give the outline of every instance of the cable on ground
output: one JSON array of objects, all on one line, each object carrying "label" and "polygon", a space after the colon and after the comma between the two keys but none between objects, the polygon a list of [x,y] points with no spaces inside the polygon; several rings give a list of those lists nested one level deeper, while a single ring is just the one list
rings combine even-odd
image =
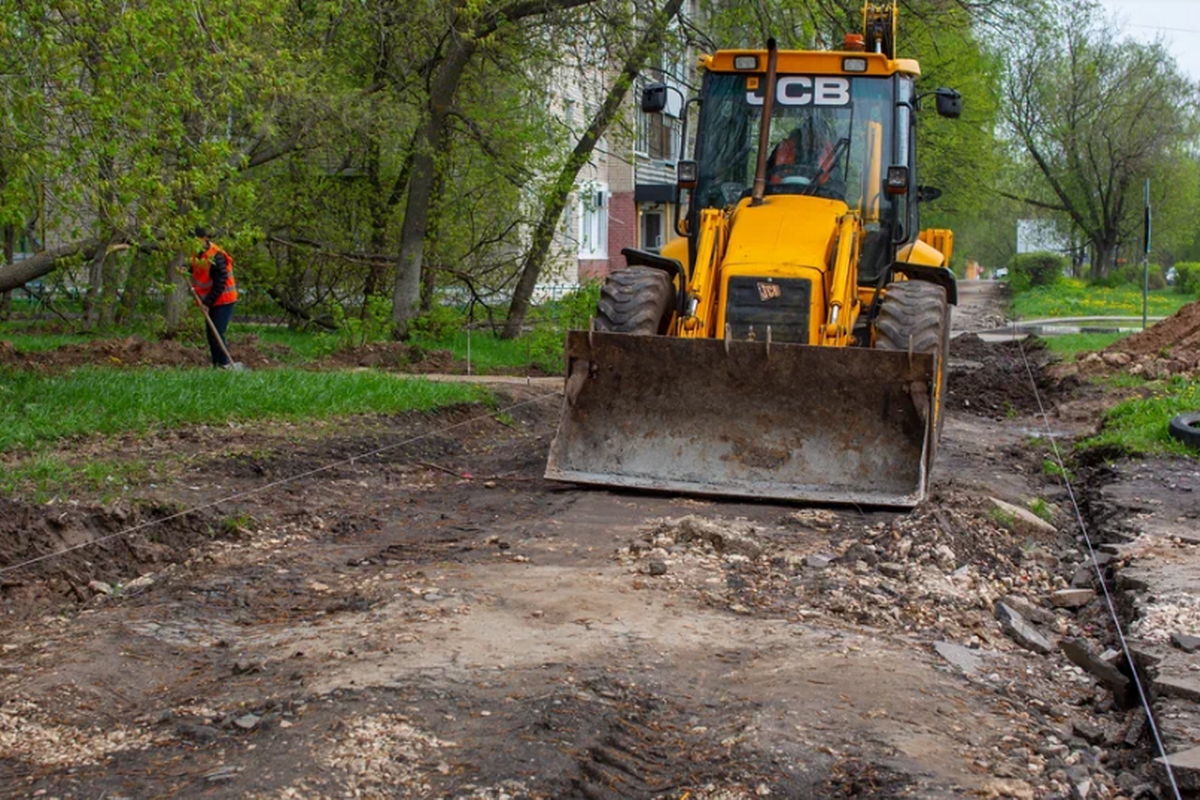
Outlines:
[{"label": "cable on ground", "polygon": [[0,576],[80,550],[122,537],[226,503],[244,499],[297,480],[321,473],[368,458],[489,418],[541,402],[552,397],[558,397],[562,393],[556,391],[494,411],[480,415],[382,447],[346,458],[253,488],[156,519],[141,523],[114,533],[49,553],[0,569]]},{"label": "cable on ground", "polygon": [[1125,637],[1118,614],[1077,501],[1073,487],[1054,437],[1033,371],[1023,345],[1023,340],[1017,337],[1014,329],[1013,338],[1017,343],[1037,404],[1060,476],[1069,496],[1077,522],[1081,531],[1096,578],[1101,588],[1122,650],[1129,667],[1136,690],[1173,793],[1176,800],[1183,800],[1170,763],[1149,701],[1141,680],[1139,671]]}]

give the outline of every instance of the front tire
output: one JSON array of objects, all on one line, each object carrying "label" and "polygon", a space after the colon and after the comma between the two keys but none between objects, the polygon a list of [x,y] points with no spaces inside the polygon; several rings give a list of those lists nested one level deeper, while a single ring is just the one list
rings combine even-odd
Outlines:
[{"label": "front tire", "polygon": [[949,314],[945,288],[937,284],[916,280],[894,281],[887,285],[875,326],[875,345],[876,349],[918,353],[934,353],[937,366],[935,386],[935,411],[937,423],[935,438],[939,440],[944,421],[945,381],[949,339]]},{"label": "front tire", "polygon": [[644,335],[656,335],[665,333],[670,321],[669,309],[674,291],[671,279],[664,271],[643,266],[630,266],[610,274],[601,289],[595,320],[596,331]]}]

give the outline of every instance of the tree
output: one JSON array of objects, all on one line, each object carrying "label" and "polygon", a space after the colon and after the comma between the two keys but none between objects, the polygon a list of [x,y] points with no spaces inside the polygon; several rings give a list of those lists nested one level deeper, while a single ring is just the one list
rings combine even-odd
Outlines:
[{"label": "tree", "polygon": [[550,249],[556,227],[580,171],[590,158],[596,146],[620,111],[630,88],[650,57],[661,48],[668,24],[678,15],[683,0],[666,0],[662,7],[652,16],[634,47],[615,76],[601,105],[559,171],[546,198],[541,217],[534,232],[532,243],[523,262],[503,333],[503,338],[513,338],[519,335],[535,288]]},{"label": "tree", "polygon": [[445,133],[464,73],[479,49],[515,23],[527,18],[586,5],[595,0],[494,0],[490,2],[455,4],[450,13],[442,46],[428,80],[428,89],[414,141],[412,171],[408,183],[398,265],[393,294],[393,335],[398,338],[407,338],[409,325],[418,307],[430,209],[434,199],[433,188],[438,184],[439,156]]},{"label": "tree", "polygon": [[[1027,204],[1065,214],[1093,247],[1092,277],[1104,277],[1112,267],[1119,243],[1138,240],[1143,181],[1186,158],[1197,129],[1197,92],[1159,43],[1145,44],[1129,40],[1114,40],[1104,15],[1091,3],[1077,2],[1067,7],[1059,23],[1030,36],[1026,45],[1014,48],[1007,70],[1005,120],[1035,166],[1043,192],[1019,197]],[[1177,205],[1174,181],[1157,181],[1159,205]]]}]

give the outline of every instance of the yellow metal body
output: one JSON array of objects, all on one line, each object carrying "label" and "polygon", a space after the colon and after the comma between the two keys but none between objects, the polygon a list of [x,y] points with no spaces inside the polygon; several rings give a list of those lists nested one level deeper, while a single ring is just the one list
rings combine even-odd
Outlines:
[{"label": "yellow metal body", "polygon": [[[942,392],[941,355],[877,349],[859,319],[884,291],[874,280],[859,286],[859,255],[873,249],[873,259],[891,255],[878,247],[890,228],[881,217],[886,198],[883,176],[891,162],[884,123],[867,119],[857,154],[862,183],[849,188],[849,202],[812,193],[762,192],[766,137],[761,131],[753,193],[722,207],[703,207],[687,219],[687,236],[670,240],[658,254],[684,266],[674,277],[678,294],[666,336],[586,331],[571,332],[567,344],[568,375],[562,420],[548,457],[546,477],[582,483],[705,494],[909,507],[924,498],[936,440]],[[737,56],[755,56],[746,89],[757,90],[764,63],[775,76],[918,76],[918,62],[894,57],[895,5],[864,8],[865,51],[774,52],[775,73],[764,50],[722,51],[701,60],[706,71],[736,73]],[[917,267],[945,267],[953,245],[950,231],[930,230],[896,253],[896,260]],[[756,318],[789,328],[786,342],[748,324],[744,297],[766,302],[785,297],[797,304]],[[865,69],[842,70],[846,59],[865,63]],[[800,314],[807,302],[807,327],[802,344]],[[769,118],[770,91],[763,94],[763,117]]]}]

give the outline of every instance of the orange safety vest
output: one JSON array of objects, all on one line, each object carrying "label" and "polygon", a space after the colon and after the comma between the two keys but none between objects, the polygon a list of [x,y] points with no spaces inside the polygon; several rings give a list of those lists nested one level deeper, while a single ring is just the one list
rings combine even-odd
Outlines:
[{"label": "orange safety vest", "polygon": [[213,283],[210,273],[210,261],[218,252],[225,256],[227,267],[227,278],[224,289],[217,299],[214,305],[224,305],[236,302],[238,298],[233,270],[233,261],[230,255],[215,244],[211,244],[208,250],[199,256],[193,255],[191,268],[193,288],[203,299],[212,288]]}]

